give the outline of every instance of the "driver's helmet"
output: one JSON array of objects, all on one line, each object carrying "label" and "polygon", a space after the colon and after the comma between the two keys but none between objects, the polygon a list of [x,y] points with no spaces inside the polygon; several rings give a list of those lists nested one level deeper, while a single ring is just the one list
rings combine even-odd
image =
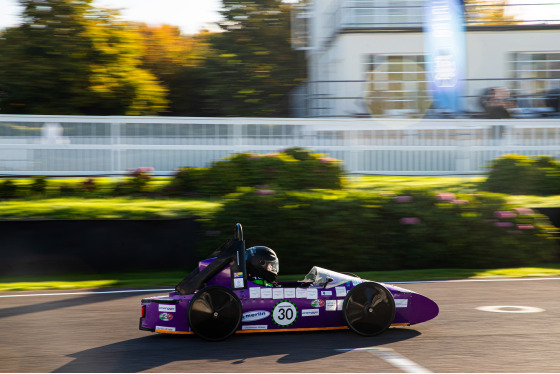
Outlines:
[{"label": "driver's helmet", "polygon": [[278,258],[273,250],[265,246],[254,246],[246,250],[246,267],[248,275],[264,279],[268,282],[274,282],[279,272],[279,263]]}]

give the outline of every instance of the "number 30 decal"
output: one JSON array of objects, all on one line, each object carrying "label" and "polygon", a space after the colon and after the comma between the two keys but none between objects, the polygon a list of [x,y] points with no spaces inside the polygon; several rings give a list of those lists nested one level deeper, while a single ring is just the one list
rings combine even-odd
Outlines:
[{"label": "number 30 decal", "polygon": [[272,312],[272,317],[273,321],[276,325],[284,327],[293,324],[297,318],[298,311],[296,306],[292,303],[288,301],[282,301],[275,305]]}]

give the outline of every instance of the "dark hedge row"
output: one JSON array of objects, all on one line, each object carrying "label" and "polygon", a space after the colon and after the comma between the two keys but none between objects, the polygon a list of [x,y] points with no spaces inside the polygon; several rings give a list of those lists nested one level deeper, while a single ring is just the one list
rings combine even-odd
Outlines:
[{"label": "dark hedge row", "polygon": [[74,196],[91,197],[114,196],[132,196],[162,194],[158,191],[149,191],[148,184],[151,178],[150,172],[144,171],[145,168],[139,168],[129,173],[124,180],[108,184],[106,183],[100,184],[96,178],[89,178],[79,182],[63,183],[53,181],[45,177],[36,177],[32,178],[31,182],[26,184],[20,184],[11,179],[0,180],[0,199],[27,198],[62,196]]},{"label": "dark hedge row", "polygon": [[266,245],[274,249],[280,257],[282,273],[305,273],[314,265],[341,271],[356,271],[435,268],[491,268],[525,266],[559,260],[558,247],[550,232],[553,228],[545,217],[527,209],[510,209],[501,197],[489,193],[458,196],[448,193],[434,193],[421,190],[405,192],[398,196],[333,191],[329,194],[314,192],[283,192],[266,189],[247,189],[227,197],[227,202],[212,221],[206,223],[207,236],[199,254],[206,254],[218,243],[230,237],[235,223],[240,221],[244,228],[247,246]]},{"label": "dark hedge row", "polygon": [[560,162],[548,156],[538,156],[534,157],[512,154],[495,159],[491,164],[487,179],[481,186],[482,190],[507,194],[524,195],[553,195],[560,194]]}]

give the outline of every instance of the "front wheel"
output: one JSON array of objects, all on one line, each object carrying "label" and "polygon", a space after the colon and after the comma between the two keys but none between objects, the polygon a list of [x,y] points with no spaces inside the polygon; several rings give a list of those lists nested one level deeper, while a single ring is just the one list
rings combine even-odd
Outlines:
[{"label": "front wheel", "polygon": [[213,341],[217,341],[225,339],[235,333],[241,323],[242,315],[242,306],[237,296],[230,290],[224,287],[218,286],[209,286],[198,291],[190,301],[188,309],[188,322],[193,332],[198,336],[206,340]]},{"label": "front wheel", "polygon": [[373,336],[381,333],[387,329],[393,321],[395,314],[395,303],[391,292],[381,284],[374,282],[364,282],[351,289],[346,296],[343,305],[343,312],[345,320],[350,329],[361,335],[368,336]]}]

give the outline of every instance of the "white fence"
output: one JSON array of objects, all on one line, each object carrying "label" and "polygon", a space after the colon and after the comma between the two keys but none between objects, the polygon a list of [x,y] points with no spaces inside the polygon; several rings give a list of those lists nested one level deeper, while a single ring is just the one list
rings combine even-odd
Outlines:
[{"label": "white fence", "polygon": [[458,119],[447,120],[437,119],[421,120],[405,119],[308,119],[134,117],[46,116],[0,115],[0,175],[56,175],[60,176],[121,174],[138,167],[153,167],[158,175],[171,174],[177,168],[191,166],[208,166],[214,161],[238,152],[271,153],[297,146],[341,159],[348,173],[410,175],[481,174],[491,159],[507,153],[560,157],[560,119],[518,119],[504,120]]}]

